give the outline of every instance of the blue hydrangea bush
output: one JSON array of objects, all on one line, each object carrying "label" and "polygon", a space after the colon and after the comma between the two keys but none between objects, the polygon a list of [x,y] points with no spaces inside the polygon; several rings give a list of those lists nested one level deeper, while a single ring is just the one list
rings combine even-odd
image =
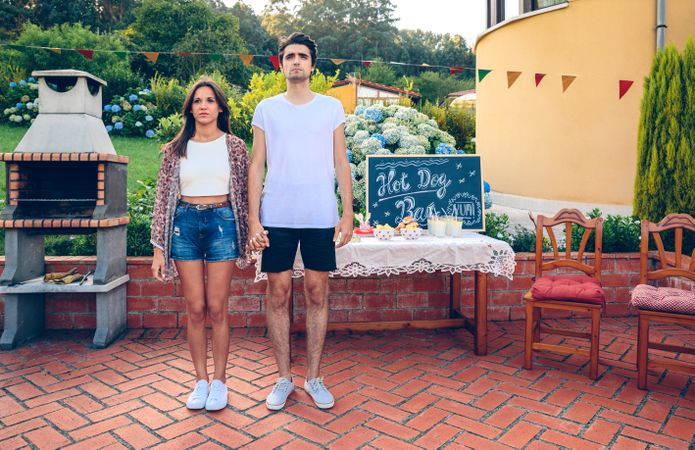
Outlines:
[{"label": "blue hydrangea bush", "polygon": [[154,94],[148,89],[139,90],[135,89],[130,91],[123,96],[118,95],[113,97],[110,102],[104,105],[102,117],[108,132],[113,135],[144,136],[148,138],[155,138],[155,129],[161,116],[160,112],[156,107]]},{"label": "blue hydrangea bush", "polygon": [[354,211],[362,211],[365,207],[366,188],[364,179],[367,155],[463,154],[464,150],[457,150],[455,138],[448,133],[439,129],[436,121],[413,108],[396,105],[375,105],[368,107],[358,106],[353,114],[346,116],[345,133],[348,159],[351,166],[353,182]]},{"label": "blue hydrangea bush", "polygon": [[2,113],[1,120],[12,125],[25,126],[29,126],[38,114],[38,85],[32,76],[26,80],[13,81],[9,83],[9,87],[6,92],[2,106]]}]

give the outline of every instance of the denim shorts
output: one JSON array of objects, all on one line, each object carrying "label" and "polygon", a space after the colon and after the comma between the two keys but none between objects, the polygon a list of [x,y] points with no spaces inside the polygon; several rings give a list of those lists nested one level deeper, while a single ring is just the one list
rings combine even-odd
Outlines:
[{"label": "denim shorts", "polygon": [[184,204],[178,204],[174,214],[173,231],[171,249],[171,258],[175,260],[184,261],[203,260],[212,262],[233,260],[239,257],[235,217],[232,208],[228,206],[203,210],[198,210]]}]

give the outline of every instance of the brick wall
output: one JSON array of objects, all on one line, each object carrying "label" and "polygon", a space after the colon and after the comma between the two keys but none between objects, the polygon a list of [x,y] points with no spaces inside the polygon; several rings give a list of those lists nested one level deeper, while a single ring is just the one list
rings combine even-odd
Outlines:
[{"label": "brick wall", "polygon": [[[330,319],[334,321],[368,321],[382,319],[399,320],[445,318],[447,310],[450,275],[429,273],[387,277],[340,279],[330,279]],[[128,271],[131,277],[128,287],[128,327],[134,328],[184,327],[186,323],[185,303],[178,283],[159,283],[151,277],[150,258],[133,257],[128,259]],[[531,286],[534,269],[534,255],[529,253],[516,254],[517,265],[513,280],[490,276],[488,280],[489,320],[518,320],[524,317],[522,295]],[[627,307],[630,288],[638,283],[639,275],[639,255],[635,253],[604,254],[603,273],[604,286],[607,294],[607,316],[623,316],[631,314]],[[231,327],[261,327],[265,325],[263,302],[266,282],[253,283],[254,269],[236,270],[232,280],[229,306]],[[46,296],[46,327],[52,329],[95,328],[95,295],[54,295]],[[81,273],[94,268],[95,257],[48,257],[47,271],[63,271],[76,266]],[[462,281],[464,315],[472,315],[473,276],[464,273]],[[304,320],[304,305],[302,279],[294,280],[295,320]],[[0,298],[0,319],[4,319],[4,301]],[[0,268],[5,266],[2,258]]]}]

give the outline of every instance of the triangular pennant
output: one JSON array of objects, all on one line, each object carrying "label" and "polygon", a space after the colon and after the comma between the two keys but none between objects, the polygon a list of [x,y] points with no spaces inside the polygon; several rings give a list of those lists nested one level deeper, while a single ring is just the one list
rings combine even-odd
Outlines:
[{"label": "triangular pennant", "polygon": [[509,88],[511,87],[521,74],[523,72],[513,71],[507,71],[508,87]]},{"label": "triangular pennant", "polygon": [[369,67],[372,63],[372,61],[363,61],[363,64],[366,69],[370,68]]},{"label": "triangular pennant", "polygon": [[176,52],[175,55],[179,57],[189,57],[193,54],[190,52]]},{"label": "triangular pennant", "polygon": [[77,52],[84,56],[85,58],[89,60],[93,59],[94,50],[84,49],[77,49]]},{"label": "triangular pennant", "polygon": [[253,55],[249,54],[240,54],[239,56],[245,66],[249,66],[250,65],[253,58]]},{"label": "triangular pennant", "polygon": [[220,53],[211,53],[209,56],[212,61],[220,61],[223,59],[223,55]]},{"label": "triangular pennant", "polygon": [[478,82],[482,82],[483,80],[492,70],[484,69],[478,69]]},{"label": "triangular pennant", "polygon": [[331,59],[331,60],[335,65],[339,65],[347,61],[346,59],[336,58]]},{"label": "triangular pennant", "polygon": [[622,99],[625,94],[629,91],[632,86],[634,82],[631,80],[619,80],[619,99]]},{"label": "triangular pennant", "polygon": [[534,78],[535,78],[535,82],[536,88],[547,74],[541,73],[535,73]]},{"label": "triangular pennant", "polygon": [[427,63],[422,63],[421,66],[424,67],[429,67],[431,66]]},{"label": "triangular pennant", "polygon": [[455,66],[453,67],[449,67],[450,74],[454,75],[455,74],[464,70],[464,68],[462,67]]},{"label": "triangular pennant", "polygon": [[150,61],[155,65],[159,56],[159,52],[143,52],[143,55]]},{"label": "triangular pennant", "polygon": [[562,82],[563,92],[565,92],[568,88],[574,81],[576,78],[576,76],[566,75],[562,75]]},{"label": "triangular pennant", "polygon": [[273,56],[269,56],[269,60],[270,60],[275,70],[278,70],[280,66],[279,59],[280,58],[276,55],[271,55]]},{"label": "triangular pennant", "polygon": [[61,54],[61,48],[49,48],[49,50],[57,54]]}]

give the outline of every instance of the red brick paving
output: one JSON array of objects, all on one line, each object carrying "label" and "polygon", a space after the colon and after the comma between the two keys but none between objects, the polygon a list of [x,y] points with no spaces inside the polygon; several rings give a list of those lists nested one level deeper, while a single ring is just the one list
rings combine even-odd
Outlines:
[{"label": "red brick paving", "polygon": [[[193,378],[182,330],[132,330],[128,336],[104,350],[89,349],[89,332],[54,332],[14,351],[0,353],[0,449],[23,448],[271,448],[302,449],[511,448],[544,449],[555,448],[695,448],[695,385],[693,379],[678,373],[650,372],[648,393],[637,389],[634,371],[636,322],[634,318],[603,318],[602,323],[600,377],[593,382],[586,377],[587,363],[580,358],[538,353],[532,372],[520,368],[523,347],[523,322],[491,323],[490,355],[477,358],[472,352],[472,337],[463,330],[378,332],[328,335],[324,360],[326,382],[338,397],[334,409],[318,411],[299,387],[282,412],[269,412],[262,403],[276,376],[271,349],[262,329],[233,329],[229,369],[230,407],[217,413],[190,412],[183,406]],[[671,343],[695,344],[695,333],[681,327],[653,325],[652,333]],[[298,387],[303,382],[306,360],[303,337],[294,339],[293,368]],[[586,320],[556,321],[556,327],[587,326]]]}]

